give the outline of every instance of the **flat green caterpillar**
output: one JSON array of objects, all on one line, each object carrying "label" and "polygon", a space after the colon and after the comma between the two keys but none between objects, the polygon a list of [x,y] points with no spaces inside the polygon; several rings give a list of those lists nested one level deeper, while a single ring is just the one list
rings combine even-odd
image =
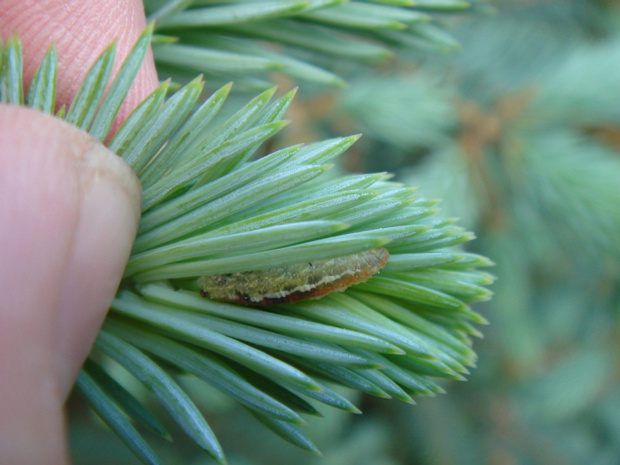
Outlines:
[{"label": "flat green caterpillar", "polygon": [[381,247],[352,254],[326,259],[260,270],[218,275],[202,276],[198,280],[202,295],[211,299],[247,305],[261,306],[293,302],[308,299],[316,299],[335,291],[342,291],[350,286],[367,280],[385,266],[389,256],[388,250]]}]

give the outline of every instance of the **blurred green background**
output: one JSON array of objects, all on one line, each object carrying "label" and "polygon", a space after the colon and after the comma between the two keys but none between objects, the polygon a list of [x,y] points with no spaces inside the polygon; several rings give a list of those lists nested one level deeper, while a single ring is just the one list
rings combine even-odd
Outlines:
[{"label": "blurred green background", "polygon": [[[299,450],[273,435],[237,405],[187,378],[182,385],[202,400],[207,419],[220,438],[231,465],[407,465],[620,464],[620,388],[619,377],[620,245],[620,6],[612,1],[567,0],[563,1],[509,1],[474,4],[469,13],[439,18],[462,46],[461,51],[445,54],[419,52],[396,58],[378,70],[351,66],[346,75],[348,88],[334,90],[304,84],[288,115],[294,122],[276,144],[285,145],[360,132],[365,135],[343,158],[343,171],[390,171],[403,183],[421,186],[420,196],[442,199],[442,210],[478,234],[469,250],[489,256],[496,263],[493,301],[476,307],[491,322],[475,345],[480,361],[466,382],[443,383],[448,395],[421,399],[416,406],[344,392],[365,412],[361,417],[325,409],[323,419],[312,419],[306,430],[324,453],[323,459]],[[138,463],[115,436],[105,430],[77,397],[70,400],[72,450],[76,464]],[[213,462],[172,430],[176,443],[154,443],[164,463],[209,464]],[[276,77],[284,92],[296,83]]]}]

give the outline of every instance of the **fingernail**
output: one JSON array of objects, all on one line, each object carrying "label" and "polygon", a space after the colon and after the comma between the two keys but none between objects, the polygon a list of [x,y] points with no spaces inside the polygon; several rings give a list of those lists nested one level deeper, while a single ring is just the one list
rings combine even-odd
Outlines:
[{"label": "fingernail", "polygon": [[133,171],[116,155],[95,140],[89,138],[77,160],[78,172],[79,217],[60,301],[58,360],[61,380],[66,380],[67,384],[61,387],[64,393],[68,394],[83,362],[91,348],[97,330],[101,325],[117,289],[131,250],[139,222],[141,206],[141,186]]}]

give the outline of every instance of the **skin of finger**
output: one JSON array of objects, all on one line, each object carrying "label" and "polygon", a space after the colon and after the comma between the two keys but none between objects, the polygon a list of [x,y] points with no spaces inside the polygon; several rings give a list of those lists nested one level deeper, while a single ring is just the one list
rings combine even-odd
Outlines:
[{"label": "skin of finger", "polygon": [[[79,165],[77,192],[80,200],[79,221],[76,229],[60,302],[58,360],[62,393],[66,398],[92,345],[94,330],[101,326],[105,314],[117,289],[131,250],[139,223],[141,207],[141,186],[133,171],[118,157],[98,142],[78,131],[79,135],[75,140],[79,148],[75,162]],[[90,309],[95,311],[84,312],[80,309]]]},{"label": "skin of finger", "polygon": [[0,204],[0,325],[0,463],[55,464],[66,463],[62,407],[67,393],[94,339],[114,294],[131,248],[139,220],[140,186],[132,171],[118,158],[85,133],[53,117],[22,107],[0,105]]},{"label": "skin of finger", "polygon": [[[141,0],[3,0],[0,4],[0,33],[4,41],[12,35],[18,34],[22,42],[24,61],[24,81],[28,84],[52,42],[56,47],[58,59],[58,78],[57,101],[59,105],[69,105],[90,67],[104,50],[113,40],[117,39],[117,54],[113,72],[114,76],[137,39],[147,25]],[[157,87],[158,81],[151,50],[149,50],[130,92],[122,106],[113,130],[118,126],[141,101]]]}]

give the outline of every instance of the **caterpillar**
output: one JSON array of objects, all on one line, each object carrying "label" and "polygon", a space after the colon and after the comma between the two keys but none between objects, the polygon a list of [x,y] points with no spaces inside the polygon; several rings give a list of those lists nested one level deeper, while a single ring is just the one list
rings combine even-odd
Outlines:
[{"label": "caterpillar", "polygon": [[389,256],[388,249],[378,247],[357,253],[326,259],[261,270],[204,276],[198,278],[198,284],[201,289],[201,295],[215,300],[230,302],[248,306],[262,306],[294,302],[307,299],[316,299],[334,291],[343,291],[350,286],[367,280],[385,266]]}]

